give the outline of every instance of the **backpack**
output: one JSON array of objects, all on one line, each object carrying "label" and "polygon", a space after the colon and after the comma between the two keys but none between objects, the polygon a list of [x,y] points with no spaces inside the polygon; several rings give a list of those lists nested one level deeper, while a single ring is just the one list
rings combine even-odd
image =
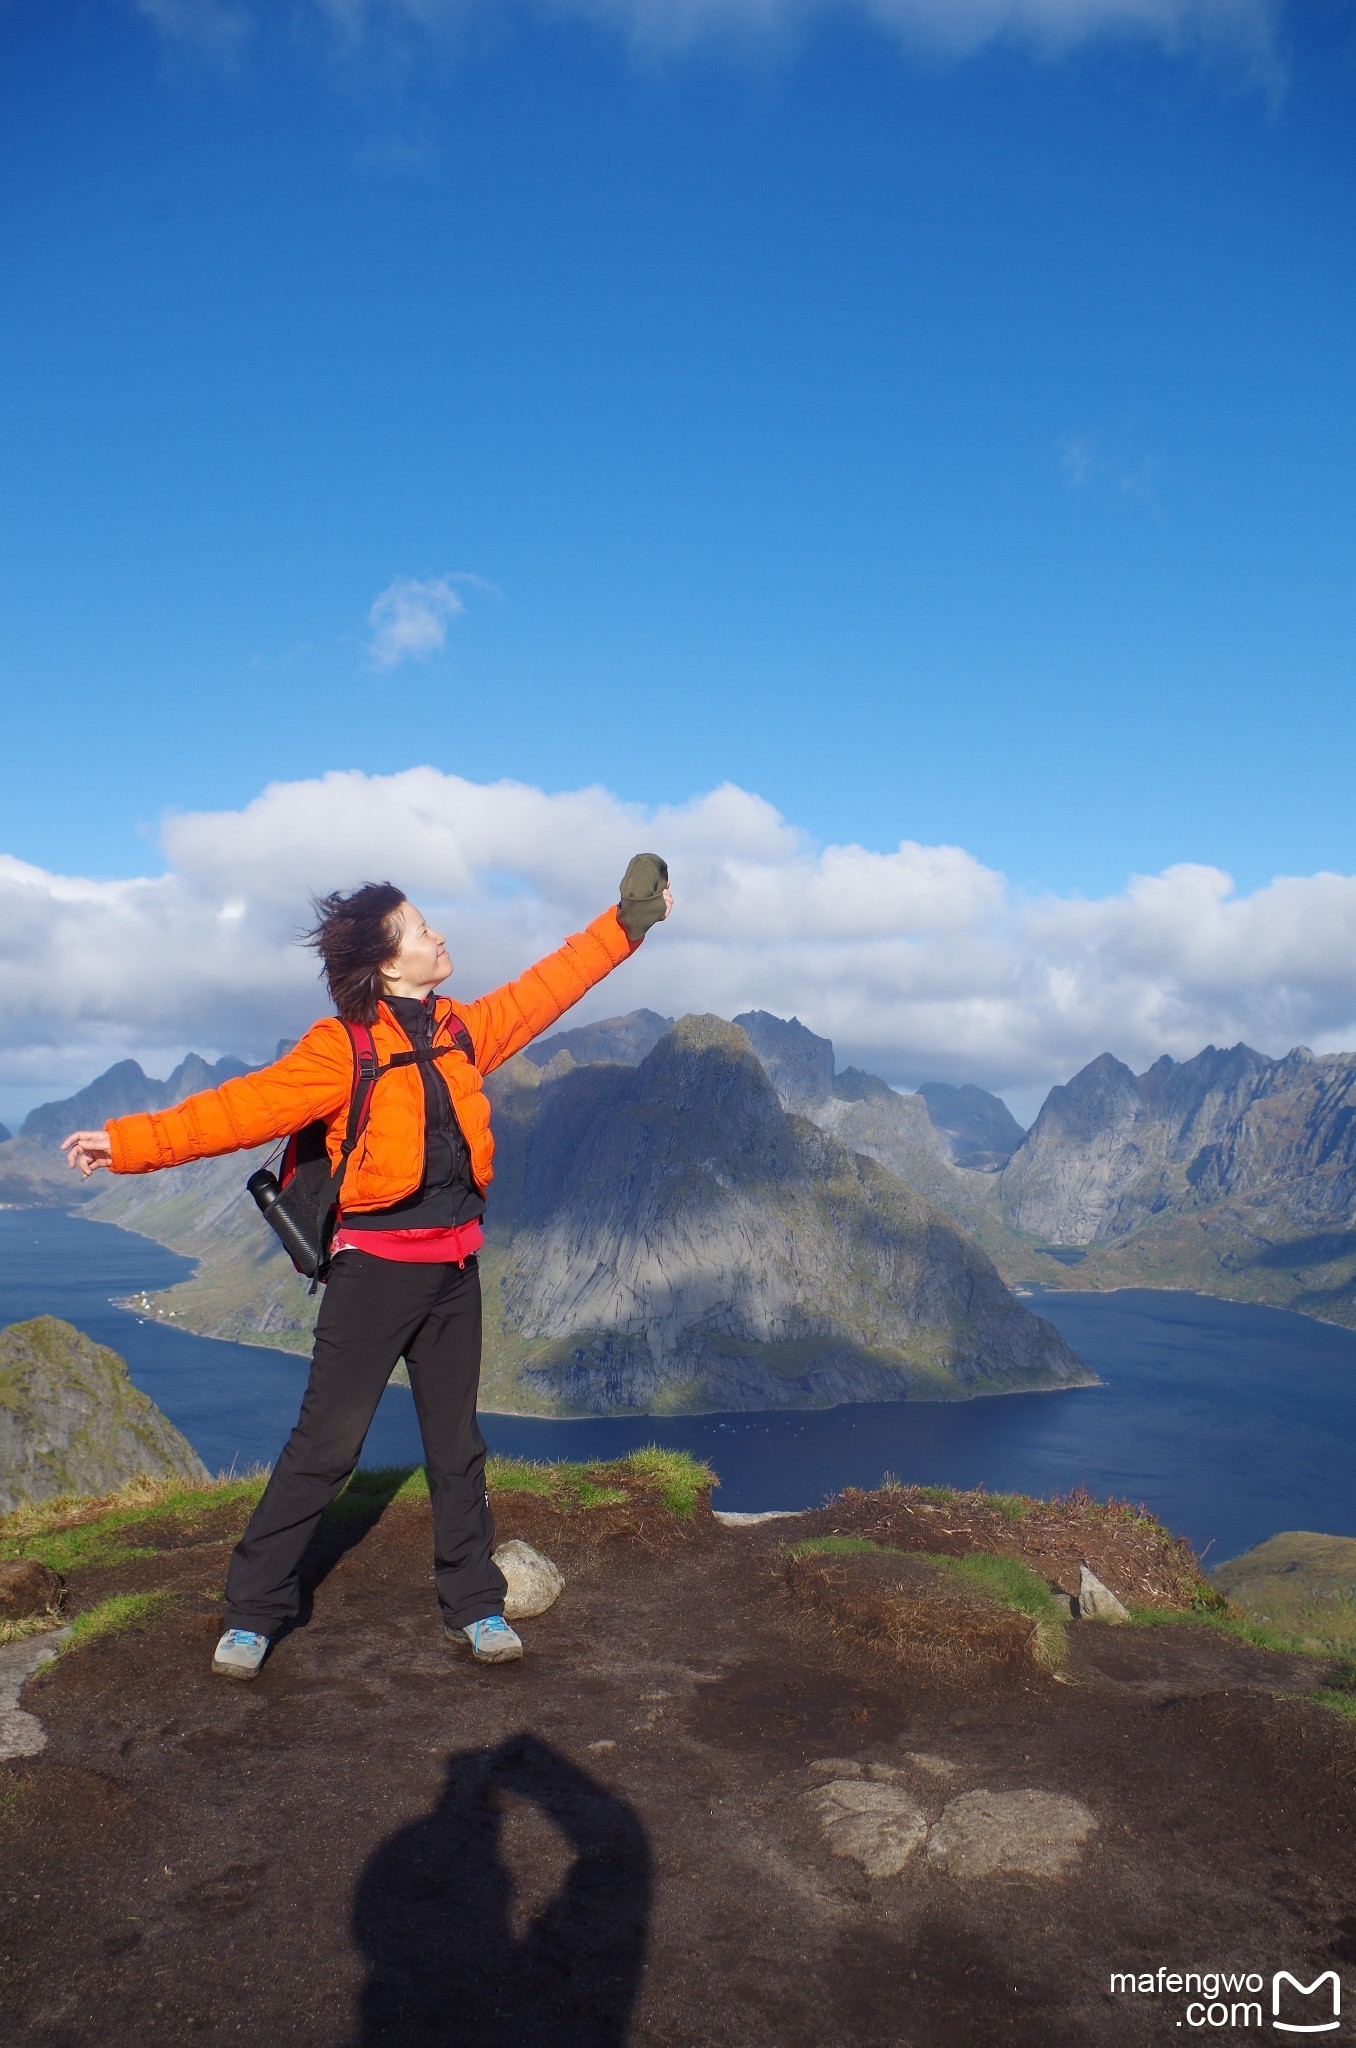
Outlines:
[{"label": "backpack", "polygon": [[[368,1122],[376,1080],[393,1067],[429,1063],[450,1049],[449,1045],[400,1051],[383,1065],[378,1060],[370,1029],[363,1024],[345,1023],[355,1059],[346,1130],[337,1165],[330,1168],[324,1119],[315,1119],[286,1139],[276,1173],[267,1165],[250,1176],[246,1188],[281,1241],[297,1271],[310,1279],[312,1295],[331,1272],[330,1248],[339,1216],[339,1197],[349,1158]],[[475,1048],[462,1020],[453,1011],[451,1044],[473,1062]]]}]

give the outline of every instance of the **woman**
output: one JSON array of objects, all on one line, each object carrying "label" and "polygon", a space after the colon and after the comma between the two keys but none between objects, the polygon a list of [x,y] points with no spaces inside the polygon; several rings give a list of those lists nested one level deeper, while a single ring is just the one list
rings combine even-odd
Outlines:
[{"label": "woman", "polygon": [[[310,942],[319,953],[338,1016],[320,1019],[278,1062],[159,1112],[122,1117],[62,1141],[70,1164],[81,1171],[146,1172],[265,1143],[322,1118],[331,1165],[339,1162],[356,1068],[348,1023],[367,1025],[383,1070],[372,1090],[367,1120],[346,1168],[329,1282],[318,1316],[311,1372],[300,1417],[230,1562],[226,1587],[226,1628],[214,1654],[213,1671],[240,1680],[257,1676],[273,1638],[299,1611],[299,1561],[323,1511],[348,1481],[394,1364],[406,1359],[425,1452],[434,1523],[435,1577],[446,1633],[484,1663],[521,1657],[521,1641],[502,1616],[506,1584],[493,1559],[494,1525],[484,1484],[485,1445],[476,1420],[482,1322],[477,1258],[494,1145],[482,1078],[519,1051],[626,958],[672,907],[667,867],[656,855],[637,855],[626,868],[619,904],[505,987],[457,1009],[433,992],[453,970],[443,939],[394,885],[382,882],[321,899]],[[386,1068],[393,1055],[423,1050],[427,1059]]]}]

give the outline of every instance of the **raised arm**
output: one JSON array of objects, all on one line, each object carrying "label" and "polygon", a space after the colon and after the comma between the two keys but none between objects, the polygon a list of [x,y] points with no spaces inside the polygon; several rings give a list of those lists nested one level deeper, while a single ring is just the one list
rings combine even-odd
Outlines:
[{"label": "raised arm", "polygon": [[337,1018],[325,1018],[316,1023],[286,1055],[268,1066],[189,1097],[169,1110],[110,1119],[102,1132],[75,1132],[62,1142],[70,1165],[86,1176],[100,1166],[118,1173],[137,1174],[253,1147],[297,1129],[317,1117],[332,1117],[348,1099],[352,1078],[352,1051],[348,1034]]},{"label": "raised arm", "polygon": [[513,981],[458,1010],[470,1033],[479,1070],[488,1074],[537,1037],[638,948],[650,926],[668,916],[672,903],[666,864],[655,855],[637,855],[627,867],[619,902]]}]

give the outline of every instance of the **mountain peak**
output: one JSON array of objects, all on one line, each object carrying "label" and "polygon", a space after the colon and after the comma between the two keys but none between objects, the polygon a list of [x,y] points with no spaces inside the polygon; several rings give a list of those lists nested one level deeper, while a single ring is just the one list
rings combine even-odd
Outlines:
[{"label": "mountain peak", "polygon": [[812,1032],[796,1018],[785,1020],[759,1010],[738,1015],[733,1022],[742,1029],[766,1072],[783,1107],[795,1113],[813,1115],[815,1108],[834,1094],[835,1060],[833,1042]]}]

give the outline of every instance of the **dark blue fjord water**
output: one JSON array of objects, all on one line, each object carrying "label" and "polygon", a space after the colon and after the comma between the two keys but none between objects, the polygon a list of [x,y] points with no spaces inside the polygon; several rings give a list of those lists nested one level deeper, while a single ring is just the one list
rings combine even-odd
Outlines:
[{"label": "dark blue fjord water", "polygon": [[[1173,1293],[1135,1291],[1109,1295],[1048,1293],[1035,1302],[1104,1381],[1100,1387],[948,1404],[874,1404],[814,1413],[554,1422],[489,1415],[482,1420],[492,1450],[530,1457],[603,1458],[651,1441],[685,1448],[710,1461],[720,1476],[722,1508],[806,1507],[846,1485],[876,1486],[887,1472],[903,1480],[1048,1494],[1083,1484],[1094,1494],[1144,1502],[1215,1564],[1288,1527],[1356,1536],[1356,1335],[1293,1314]],[[213,1469],[271,1461],[293,1423],[306,1375],[305,1360],[271,1350],[198,1338],[116,1309],[112,1299],[171,1284],[191,1271],[190,1262],[141,1237],[56,1211],[0,1210],[0,1324],[47,1312],[65,1318],[126,1357],[133,1379],[177,1423]],[[389,1388],[367,1442],[364,1463],[414,1463],[422,1457],[411,1398],[406,1389]]]}]

